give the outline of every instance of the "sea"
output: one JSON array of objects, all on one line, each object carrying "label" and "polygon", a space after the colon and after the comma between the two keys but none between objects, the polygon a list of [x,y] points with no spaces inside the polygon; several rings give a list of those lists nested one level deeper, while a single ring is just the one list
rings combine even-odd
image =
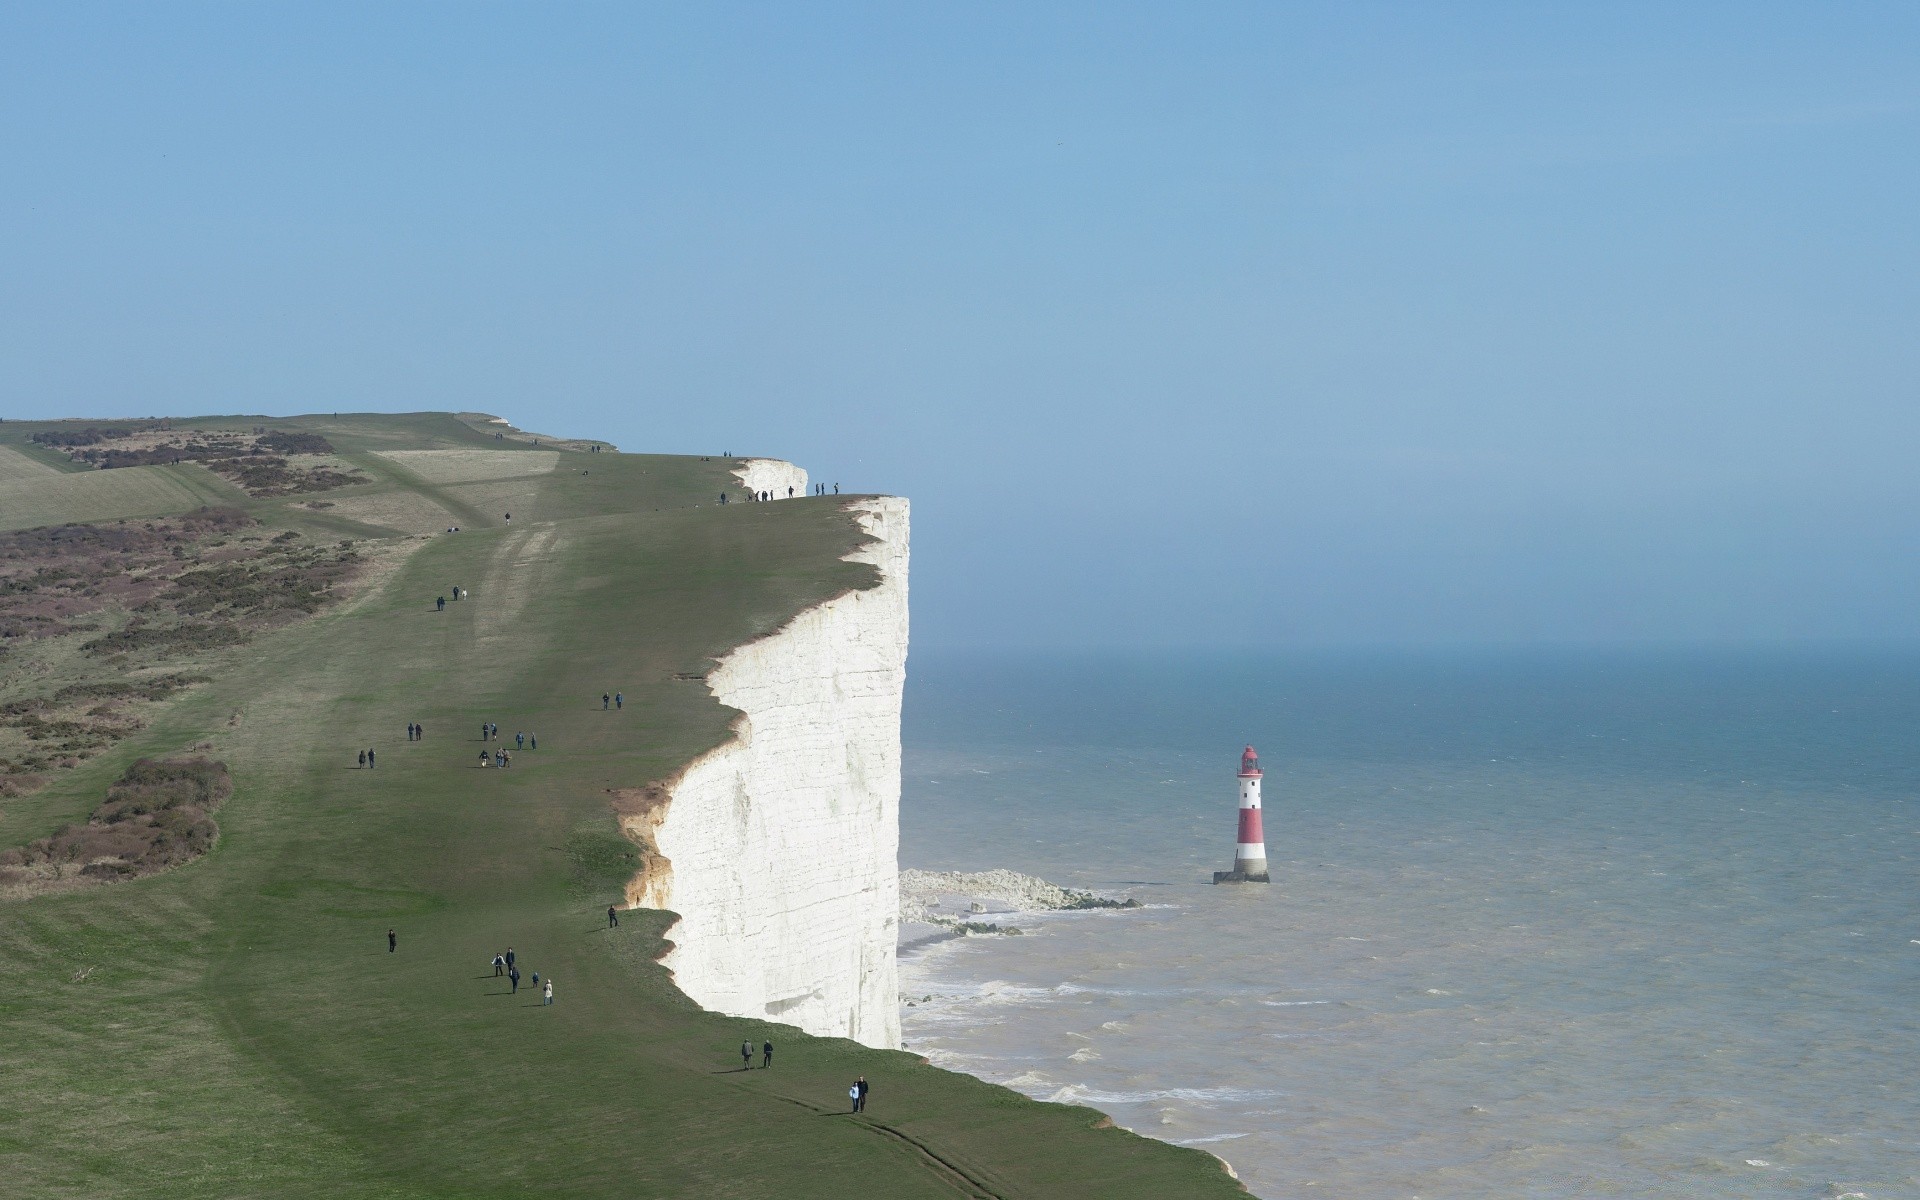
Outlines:
[{"label": "sea", "polygon": [[[904,1040],[915,1053],[1043,1100],[1092,1106],[1137,1133],[1217,1154],[1260,1197],[1920,1197],[1920,654],[1910,650],[1701,650],[914,656],[907,695],[901,864],[909,868],[1014,870],[1141,901],[1144,908],[994,918],[1022,935],[964,937],[902,956]],[[1212,885],[1211,873],[1233,865],[1239,753],[1249,743],[1260,752],[1271,884]]]}]

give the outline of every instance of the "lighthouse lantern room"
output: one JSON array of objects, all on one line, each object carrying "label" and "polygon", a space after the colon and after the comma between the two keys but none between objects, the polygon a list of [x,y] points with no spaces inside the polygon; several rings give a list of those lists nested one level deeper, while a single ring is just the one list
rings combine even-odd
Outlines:
[{"label": "lighthouse lantern room", "polygon": [[1262,823],[1261,800],[1262,773],[1259,766],[1257,753],[1250,744],[1243,751],[1239,776],[1238,832],[1233,870],[1214,872],[1213,883],[1269,882]]}]

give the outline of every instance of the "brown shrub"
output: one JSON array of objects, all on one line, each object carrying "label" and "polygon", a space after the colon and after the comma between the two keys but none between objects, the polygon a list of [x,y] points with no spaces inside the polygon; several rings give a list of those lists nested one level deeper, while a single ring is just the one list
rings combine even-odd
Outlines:
[{"label": "brown shrub", "polygon": [[13,878],[9,882],[50,886],[73,876],[102,881],[139,877],[185,862],[211,849],[219,831],[212,815],[233,790],[226,764],[197,757],[171,760],[142,759],[129,767],[85,825],[70,825],[25,846],[0,852],[0,868]]}]

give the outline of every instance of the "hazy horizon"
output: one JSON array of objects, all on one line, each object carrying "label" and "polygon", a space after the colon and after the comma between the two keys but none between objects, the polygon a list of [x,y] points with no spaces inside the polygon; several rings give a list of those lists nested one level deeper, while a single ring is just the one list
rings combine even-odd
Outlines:
[{"label": "hazy horizon", "polygon": [[1920,501],[1915,204],[1920,178],[1920,13],[1902,6],[1622,5],[1580,12],[1518,6],[992,6],[907,12],[881,6],[504,8],[0,4],[0,142],[14,185],[0,195],[9,262],[0,279],[0,417],[481,409],[556,435],[603,437],[631,450],[783,456],[826,482],[913,498],[915,647],[1900,645],[1920,642]]}]

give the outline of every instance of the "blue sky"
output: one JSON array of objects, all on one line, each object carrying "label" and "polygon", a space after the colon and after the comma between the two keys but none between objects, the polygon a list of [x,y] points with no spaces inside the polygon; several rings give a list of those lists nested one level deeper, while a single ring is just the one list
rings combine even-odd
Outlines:
[{"label": "blue sky", "polygon": [[0,415],[19,416],[475,407],[554,433],[603,435],[630,449],[776,454],[848,487],[903,492],[916,500],[915,637],[925,647],[1870,640],[1920,636],[1920,413],[1915,330],[1920,194],[1920,8],[1893,5],[1103,5],[0,5]]}]

